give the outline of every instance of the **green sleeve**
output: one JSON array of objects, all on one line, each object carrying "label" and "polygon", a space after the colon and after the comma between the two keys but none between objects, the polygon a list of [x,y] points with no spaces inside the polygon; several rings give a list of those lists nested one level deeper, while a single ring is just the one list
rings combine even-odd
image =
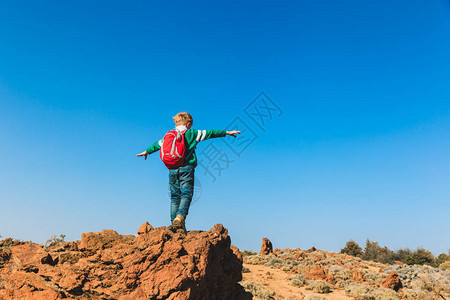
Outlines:
[{"label": "green sleeve", "polygon": [[226,135],[226,131],[224,130],[218,130],[213,129],[209,130],[198,130],[196,136],[196,141],[199,142],[212,138],[223,137],[227,136]]},{"label": "green sleeve", "polygon": [[146,152],[149,154],[153,153],[157,151],[161,148],[162,142],[162,140],[161,140],[159,141],[158,141],[154,143],[146,149]]}]

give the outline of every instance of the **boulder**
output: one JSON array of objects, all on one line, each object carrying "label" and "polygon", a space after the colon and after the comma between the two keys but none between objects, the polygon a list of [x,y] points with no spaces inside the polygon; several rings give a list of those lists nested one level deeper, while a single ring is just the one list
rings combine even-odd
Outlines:
[{"label": "boulder", "polygon": [[198,231],[179,234],[166,227],[151,229],[145,223],[145,229],[137,237],[121,235],[111,229],[83,234],[80,245],[74,244],[45,252],[41,245],[30,243],[11,247],[11,258],[7,260],[3,259],[4,265],[0,267],[0,299],[123,299],[229,299],[246,300],[252,298],[251,294],[246,292],[238,282],[242,280],[242,257],[239,250],[231,244],[227,229],[219,223],[208,231]]},{"label": "boulder", "polygon": [[260,252],[261,255],[267,255],[273,252],[272,244],[270,240],[267,238],[263,238]]},{"label": "boulder", "polygon": [[312,280],[327,280],[328,275],[326,271],[323,269],[321,265],[315,264],[310,269],[306,269],[304,272],[306,278]]},{"label": "boulder", "polygon": [[392,271],[386,278],[382,283],[382,287],[387,288],[393,289],[393,290],[397,291],[401,288],[403,287],[402,283],[398,275],[395,271]]}]

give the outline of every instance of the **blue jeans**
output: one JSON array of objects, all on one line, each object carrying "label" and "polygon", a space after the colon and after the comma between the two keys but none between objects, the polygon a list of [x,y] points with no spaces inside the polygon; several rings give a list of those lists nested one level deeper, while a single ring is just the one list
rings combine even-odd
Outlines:
[{"label": "blue jeans", "polygon": [[195,170],[193,166],[189,165],[174,169],[169,169],[169,181],[171,196],[171,222],[175,219],[177,215],[187,216],[191,201],[193,196],[194,186],[194,172]]}]

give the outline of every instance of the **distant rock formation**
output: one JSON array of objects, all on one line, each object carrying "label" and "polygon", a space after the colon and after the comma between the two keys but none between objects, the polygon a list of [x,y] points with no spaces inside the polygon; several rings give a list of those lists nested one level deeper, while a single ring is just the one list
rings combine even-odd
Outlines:
[{"label": "distant rock formation", "polygon": [[219,223],[207,232],[191,231],[184,235],[173,232],[171,227],[154,228],[146,222],[139,228],[137,237],[130,235],[121,235],[111,229],[98,232],[84,233],[80,242],[64,242],[47,247],[32,243],[10,243],[0,249],[0,299],[37,299],[54,300],[66,298],[73,299],[118,299],[122,300],[159,299],[252,299],[251,294],[247,293],[238,283],[242,278],[242,257],[238,249],[231,244],[227,229]]},{"label": "distant rock formation", "polygon": [[273,252],[272,244],[270,240],[267,238],[263,238],[260,252],[261,255],[267,255]]},{"label": "distant rock formation", "polygon": [[382,283],[382,287],[389,288],[394,290],[397,291],[403,287],[403,286],[396,271],[392,271],[386,278]]}]

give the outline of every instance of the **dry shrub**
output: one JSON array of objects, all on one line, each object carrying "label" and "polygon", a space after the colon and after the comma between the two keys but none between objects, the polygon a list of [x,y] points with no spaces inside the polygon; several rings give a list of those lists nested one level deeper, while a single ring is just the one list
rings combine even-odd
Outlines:
[{"label": "dry shrub", "polygon": [[347,286],[353,283],[353,281],[349,280],[342,280],[338,281],[333,285],[337,288],[343,289],[345,290]]},{"label": "dry shrub", "polygon": [[246,263],[254,265],[261,265],[267,263],[270,259],[274,257],[273,255],[267,255],[263,256],[259,255],[251,255],[247,256],[244,256],[243,259],[244,263]]},{"label": "dry shrub", "polygon": [[290,272],[292,268],[293,267],[287,266],[283,266],[282,269],[282,271],[286,272]]},{"label": "dry shrub", "polygon": [[396,292],[394,290],[385,288],[377,288],[379,289],[375,289],[372,294],[375,300],[396,300],[400,299]]},{"label": "dry shrub", "polygon": [[345,289],[346,294],[358,300],[373,300],[374,298],[372,295],[373,289],[369,286],[361,284],[353,283],[355,284],[349,284]]},{"label": "dry shrub", "polygon": [[277,255],[279,258],[286,259],[294,259],[294,257],[291,253],[282,251],[283,252],[281,252]]},{"label": "dry shrub", "polygon": [[328,270],[330,274],[334,276],[334,277],[342,280],[346,280],[351,278],[351,275],[349,270],[343,268],[343,267],[335,265],[331,265]]},{"label": "dry shrub", "polygon": [[307,280],[305,276],[306,275],[300,274],[302,275],[296,275],[288,277],[288,278],[291,282],[291,285],[298,287],[302,287],[307,284]]},{"label": "dry shrub", "polygon": [[325,297],[311,294],[309,294],[305,296],[304,300],[326,300],[326,298]]},{"label": "dry shrub", "polygon": [[436,274],[429,274],[425,276],[422,276],[411,284],[413,288],[416,288],[434,296],[437,299],[443,294],[447,296],[450,294],[450,285],[448,279],[443,279]]},{"label": "dry shrub", "polygon": [[323,294],[326,293],[330,293],[331,291],[331,289],[329,285],[325,282],[321,280],[311,280],[306,288],[307,290],[311,290],[315,292]]},{"label": "dry shrub", "polygon": [[442,263],[439,265],[439,269],[446,270],[450,270],[450,261],[445,261],[447,262]]},{"label": "dry shrub", "polygon": [[369,285],[377,285],[377,283],[385,277],[388,275],[384,275],[383,277],[383,274],[372,272],[368,272],[364,274],[363,274],[367,281]]},{"label": "dry shrub", "polygon": [[434,297],[431,295],[430,294],[418,289],[402,289],[403,294],[403,298],[401,299],[414,300],[412,299],[430,300],[439,299],[436,297]]},{"label": "dry shrub", "polygon": [[241,253],[243,257],[246,256],[257,255],[257,253],[249,250],[243,250]]},{"label": "dry shrub", "polygon": [[243,286],[246,291],[251,293],[255,298],[253,299],[258,300],[271,300],[275,299],[272,297],[276,294],[275,293],[268,290],[263,284],[253,281],[242,281],[240,284]]},{"label": "dry shrub", "polygon": [[263,265],[273,268],[275,268],[279,266],[282,266],[284,261],[282,259],[276,258],[272,258]]},{"label": "dry shrub", "polygon": [[291,266],[291,267],[299,265],[299,262],[295,260],[289,259],[285,261],[285,265],[287,266]]}]

